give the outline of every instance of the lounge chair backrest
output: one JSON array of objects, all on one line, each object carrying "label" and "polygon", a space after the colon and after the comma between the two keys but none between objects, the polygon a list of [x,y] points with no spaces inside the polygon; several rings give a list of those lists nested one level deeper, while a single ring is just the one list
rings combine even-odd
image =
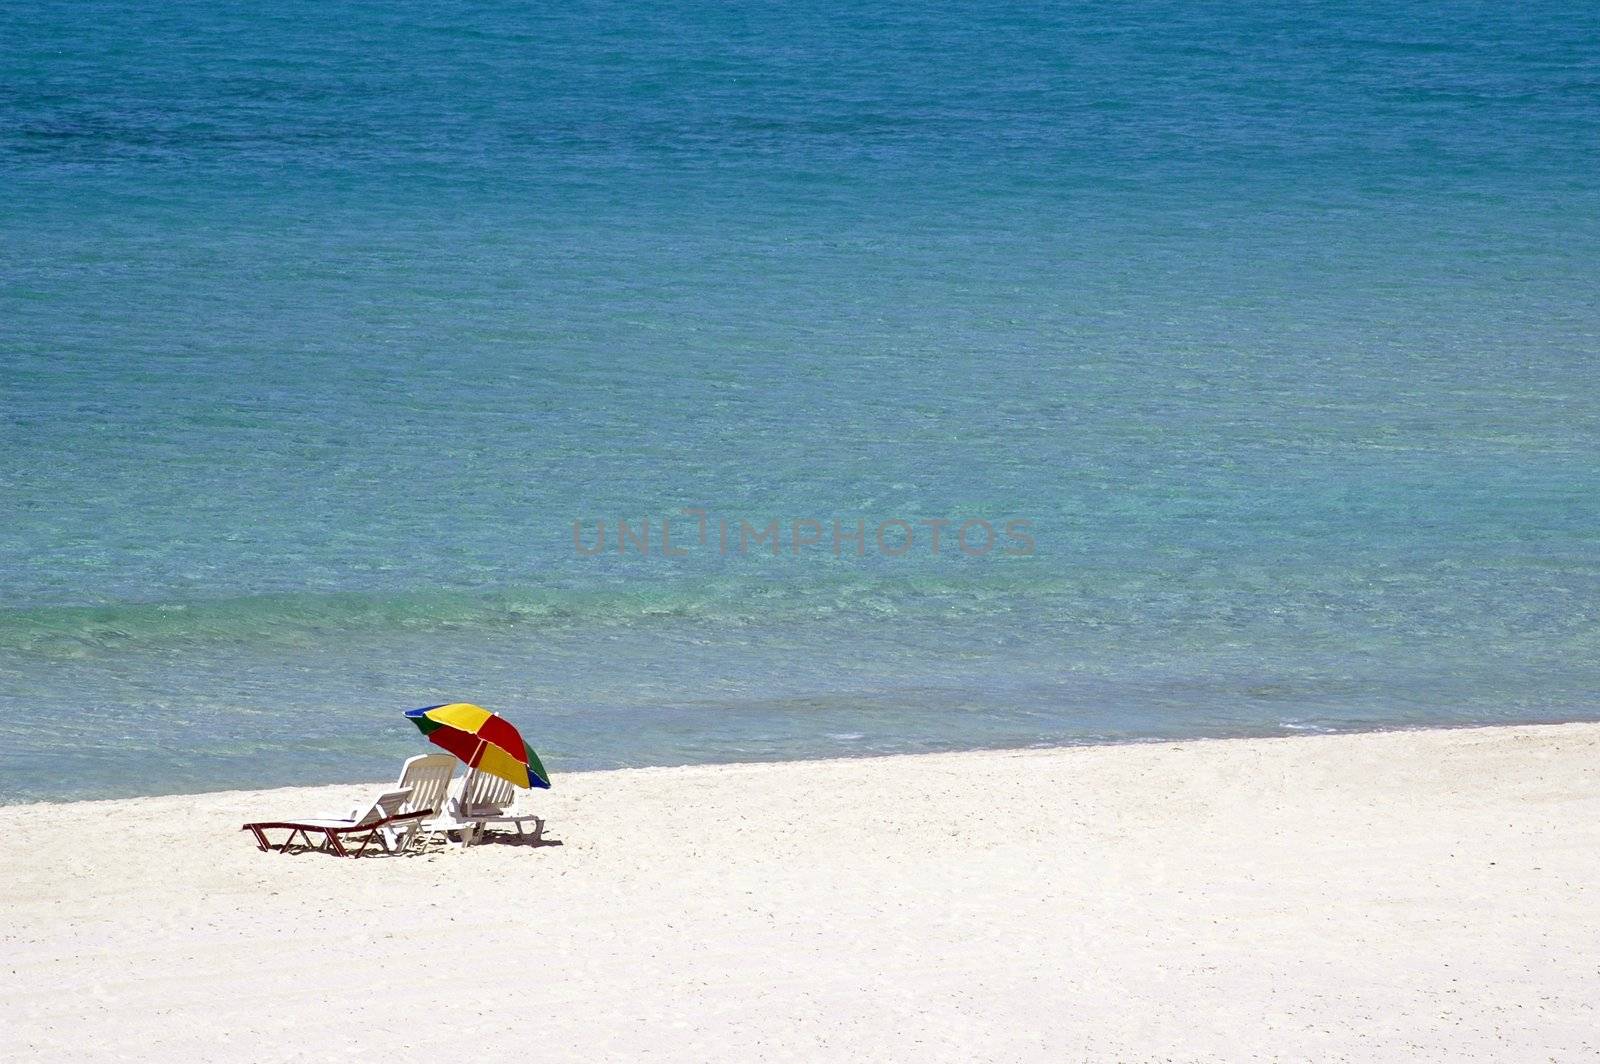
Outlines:
[{"label": "lounge chair backrest", "polygon": [[514,799],[513,785],[498,777],[472,769],[468,772],[463,782],[460,803],[465,811],[502,811],[510,807]]},{"label": "lounge chair backrest", "polygon": [[411,791],[405,787],[383,792],[375,797],[370,806],[363,810],[358,809],[352,818],[358,826],[372,823],[398,814],[411,796]]},{"label": "lounge chair backrest", "polygon": [[414,756],[405,762],[396,787],[410,789],[410,797],[403,812],[427,810],[437,814],[445,809],[445,798],[457,761],[453,755],[441,753]]}]

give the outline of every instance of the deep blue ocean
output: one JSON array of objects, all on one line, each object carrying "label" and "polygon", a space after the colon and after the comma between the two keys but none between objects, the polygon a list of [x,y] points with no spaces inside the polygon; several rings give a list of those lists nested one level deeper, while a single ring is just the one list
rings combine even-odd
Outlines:
[{"label": "deep blue ocean", "polygon": [[[516,721],[554,774],[585,768],[1227,735],[1600,718],[1600,15],[1589,3],[1413,3],[759,4],[21,3],[0,8],[0,802],[381,778],[420,744],[404,708],[472,700]],[[1029,522],[1032,555],[951,549],[961,522]],[[781,548],[718,549],[718,521],[780,524]],[[650,518],[653,550],[616,552],[615,522]],[[793,522],[815,520],[823,540],[793,552]],[[660,555],[660,517],[671,515],[682,558]],[[950,520],[937,555],[925,521]],[[866,541],[830,545],[832,521]],[[706,544],[685,507],[709,512]]]}]

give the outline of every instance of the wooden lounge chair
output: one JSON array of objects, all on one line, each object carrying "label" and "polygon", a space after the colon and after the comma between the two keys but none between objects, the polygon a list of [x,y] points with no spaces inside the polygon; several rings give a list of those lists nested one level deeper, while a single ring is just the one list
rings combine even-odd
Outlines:
[{"label": "wooden lounge chair", "polygon": [[[251,830],[261,851],[287,852],[299,840],[298,845],[345,857],[361,856],[375,837],[386,851],[395,852],[396,827],[414,828],[414,823],[432,814],[428,809],[402,813],[402,806],[410,799],[411,791],[407,788],[382,792],[365,810],[357,810],[348,819],[312,819],[297,821],[246,823],[241,830]],[[290,832],[281,843],[273,845],[265,833],[280,829]],[[352,853],[347,844],[355,841],[359,835],[359,846]],[[312,834],[321,834],[322,842],[312,842]],[[408,845],[410,838],[408,833],[403,839]]]}]

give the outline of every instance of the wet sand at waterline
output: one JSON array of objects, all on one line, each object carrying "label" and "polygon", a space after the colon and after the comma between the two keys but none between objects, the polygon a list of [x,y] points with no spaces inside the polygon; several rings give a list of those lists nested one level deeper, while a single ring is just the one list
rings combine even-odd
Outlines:
[{"label": "wet sand at waterline", "polygon": [[0,808],[1,1057],[10,1060],[862,1060],[1586,1059],[1600,1050],[1600,723],[635,770],[568,775],[526,801],[549,822],[539,845],[501,843],[355,861],[257,852],[241,822],[341,810],[372,788],[345,786]]}]

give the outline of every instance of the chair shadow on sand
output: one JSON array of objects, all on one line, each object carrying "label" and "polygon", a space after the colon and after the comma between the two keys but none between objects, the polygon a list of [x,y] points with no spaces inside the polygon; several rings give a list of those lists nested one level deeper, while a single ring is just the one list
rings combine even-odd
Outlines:
[{"label": "chair shadow on sand", "polygon": [[479,832],[467,850],[483,845],[514,846],[533,848],[558,847],[565,845],[562,839],[546,837],[546,823],[540,818],[531,832],[523,832],[499,830],[487,830]]},{"label": "chair shadow on sand", "polygon": [[359,857],[364,860],[375,858],[408,858],[429,856],[444,852],[471,850],[485,845],[519,847],[531,849],[564,846],[564,840],[546,837],[542,828],[533,832],[520,834],[515,832],[497,831],[480,834],[469,847],[462,847],[456,844],[428,843],[415,844],[399,850],[390,850],[380,844],[363,847],[351,845],[347,854],[336,854],[324,844],[291,843],[280,848],[274,845],[274,851],[287,855],[318,854],[333,856]]},{"label": "chair shadow on sand", "polygon": [[[528,817],[535,825],[532,831],[496,829],[483,829],[472,833],[470,845],[449,841],[448,835],[424,837],[421,832],[402,838],[391,839],[379,837],[388,820],[361,830],[343,826],[343,821],[329,833],[314,821],[298,824],[291,822],[270,822],[245,825],[246,830],[254,830],[261,849],[291,855],[314,853],[340,857],[416,857],[456,850],[468,850],[482,845],[515,846],[533,849],[564,846],[563,840],[546,836],[546,822],[541,818]],[[289,835],[280,843],[272,843],[263,836],[267,830],[289,830]]]}]

